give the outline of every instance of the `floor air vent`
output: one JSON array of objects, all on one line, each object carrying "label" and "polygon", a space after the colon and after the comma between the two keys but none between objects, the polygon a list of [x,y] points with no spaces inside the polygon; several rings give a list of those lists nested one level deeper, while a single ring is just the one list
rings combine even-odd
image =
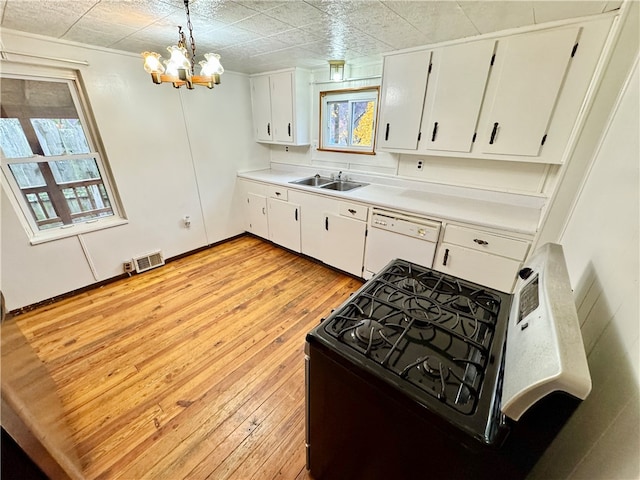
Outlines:
[{"label": "floor air vent", "polygon": [[134,258],[135,268],[137,273],[143,272],[165,264],[161,251],[157,251],[140,257]]}]

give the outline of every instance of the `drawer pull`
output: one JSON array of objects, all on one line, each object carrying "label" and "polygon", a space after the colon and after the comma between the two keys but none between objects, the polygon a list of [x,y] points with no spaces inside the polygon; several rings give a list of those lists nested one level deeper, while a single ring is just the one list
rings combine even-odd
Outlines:
[{"label": "drawer pull", "polygon": [[348,212],[352,214],[353,215],[355,215],[357,213],[356,210],[350,208],[349,210],[348,208]]},{"label": "drawer pull", "polygon": [[488,245],[488,242],[484,240],[475,238],[477,239],[472,240],[476,243],[476,244],[485,246]]},{"label": "drawer pull", "polygon": [[276,196],[280,196],[281,194],[282,193],[277,191],[275,192]]},{"label": "drawer pull", "polygon": [[446,266],[448,260],[449,254],[449,249],[445,249],[445,252],[443,260],[443,266]]}]

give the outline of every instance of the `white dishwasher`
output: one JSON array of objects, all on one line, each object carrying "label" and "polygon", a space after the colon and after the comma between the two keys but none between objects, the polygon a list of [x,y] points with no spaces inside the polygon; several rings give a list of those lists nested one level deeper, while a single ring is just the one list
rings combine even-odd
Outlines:
[{"label": "white dishwasher", "polygon": [[371,226],[366,240],[363,278],[369,279],[394,259],[399,258],[430,268],[432,267],[441,224],[435,221],[422,217],[394,212],[386,210],[374,208],[371,217]]}]

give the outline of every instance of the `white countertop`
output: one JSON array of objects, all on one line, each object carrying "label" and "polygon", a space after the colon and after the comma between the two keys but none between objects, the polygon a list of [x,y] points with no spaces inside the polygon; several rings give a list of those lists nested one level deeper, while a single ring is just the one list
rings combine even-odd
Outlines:
[{"label": "white countertop", "polygon": [[408,180],[382,178],[361,174],[348,174],[349,180],[370,183],[368,185],[344,192],[340,192],[308,186],[291,184],[289,182],[312,176],[317,173],[328,177],[328,172],[302,167],[285,166],[277,168],[237,173],[242,178],[281,185],[289,188],[341,198],[387,208],[419,214],[437,220],[448,220],[497,229],[515,233],[530,235],[535,234],[545,199],[542,197],[486,191],[468,188],[443,186]]}]

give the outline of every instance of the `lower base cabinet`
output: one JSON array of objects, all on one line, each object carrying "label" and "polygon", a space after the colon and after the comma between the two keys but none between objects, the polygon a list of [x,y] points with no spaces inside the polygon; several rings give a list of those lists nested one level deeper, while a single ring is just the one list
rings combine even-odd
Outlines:
[{"label": "lower base cabinet", "polygon": [[300,206],[296,204],[272,198],[267,198],[269,233],[269,238],[272,242],[299,253],[301,252],[300,217]]},{"label": "lower base cabinet", "polygon": [[442,241],[438,247],[435,258],[433,268],[441,272],[465,279],[483,286],[489,287],[507,293],[511,293],[515,284],[517,274],[529,250],[530,242],[526,240],[508,237],[466,227],[448,224],[445,229]]},{"label": "lower base cabinet", "polygon": [[301,210],[301,252],[334,267],[362,278],[365,240],[366,236],[368,208],[360,205],[347,203],[330,197],[305,193],[291,190],[289,194],[289,201],[299,205]]}]

